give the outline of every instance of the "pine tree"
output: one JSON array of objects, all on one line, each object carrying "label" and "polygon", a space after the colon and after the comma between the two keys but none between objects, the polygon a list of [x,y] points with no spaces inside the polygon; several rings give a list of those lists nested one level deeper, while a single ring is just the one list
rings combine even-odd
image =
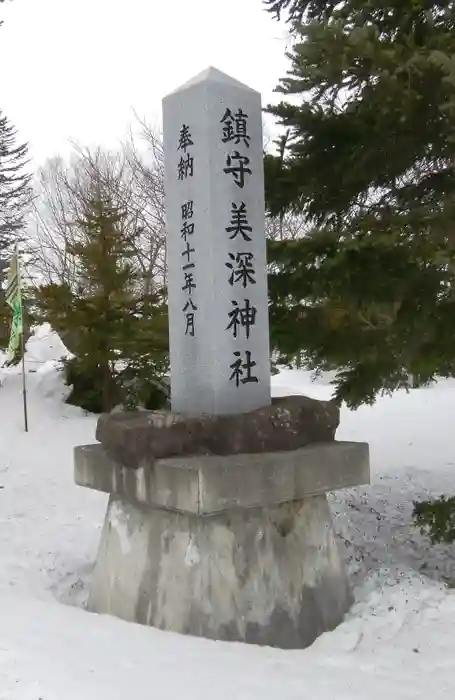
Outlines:
[{"label": "pine tree", "polygon": [[271,272],[270,276],[272,340],[285,361],[303,353],[308,365],[317,369],[338,369],[337,396],[353,405],[373,400],[379,391],[396,389],[410,373],[423,382],[436,375],[455,374],[455,167],[455,3],[424,0],[347,0],[343,2],[265,0],[269,10],[287,12],[296,40],[290,54],[291,68],[279,89],[293,100],[268,109],[290,133],[283,154],[265,157],[267,205],[272,216],[291,211],[303,213],[313,232],[300,241],[270,242]]},{"label": "pine tree", "polygon": [[287,20],[293,22],[302,21],[304,14],[307,9],[308,5],[321,5],[326,6],[333,3],[322,2],[320,3],[308,2],[308,0],[263,0],[267,10],[275,15],[277,19],[281,19],[282,15],[287,14]]},{"label": "pine tree", "polygon": [[28,148],[26,144],[17,144],[17,136],[14,128],[0,110],[0,347],[5,348],[8,343],[11,318],[11,311],[4,299],[4,285],[15,243],[23,239],[25,215],[32,196],[30,181],[31,177],[27,170],[27,158]]},{"label": "pine tree", "polygon": [[27,170],[28,160],[28,147],[26,143],[18,144],[16,131],[0,110],[0,282],[2,282],[15,244],[23,232],[25,215],[32,196],[32,192],[30,184],[31,176]]},{"label": "pine tree", "polygon": [[37,294],[38,304],[43,314],[62,335],[76,358],[68,364],[69,383],[73,384],[72,402],[94,411],[109,411],[119,403],[131,403],[129,394],[134,393],[134,402],[146,402],[143,388],[157,382],[167,368],[167,317],[165,304],[159,293],[144,297],[133,263],[135,242],[124,233],[123,224],[126,214],[113,205],[108,194],[98,187],[87,199],[83,215],[77,223],[81,234],[79,241],[68,248],[68,253],[74,257],[78,267],[79,288],[76,293],[67,286],[56,284],[42,287]]}]

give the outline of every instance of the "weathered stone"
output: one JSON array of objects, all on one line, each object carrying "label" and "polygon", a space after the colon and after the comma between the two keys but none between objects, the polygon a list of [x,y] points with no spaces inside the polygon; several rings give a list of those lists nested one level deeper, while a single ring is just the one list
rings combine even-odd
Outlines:
[{"label": "weathered stone", "polygon": [[294,451],[224,456],[208,456],[176,457],[157,460],[153,467],[140,467],[135,470],[129,469],[110,459],[100,444],[75,447],[75,481],[79,485],[119,496],[125,501],[145,508],[162,508],[202,516],[233,509],[275,505],[287,502],[296,502],[307,497],[326,493],[330,491],[370,483],[369,444],[354,442],[333,442],[314,444]]},{"label": "weathered stone", "polygon": [[260,508],[236,509],[204,518],[160,509],[142,509],[111,496],[93,576],[89,605],[92,611],[175,632],[219,640],[244,642],[290,649],[307,647],[321,634],[339,624],[353,601],[338,547],[326,495],[320,495],[289,504]]},{"label": "weathered stone", "polygon": [[273,400],[273,405],[240,415],[220,416],[205,415],[197,418],[187,418],[181,414],[147,411],[131,413],[115,413],[101,416],[98,423],[96,436],[110,457],[128,468],[151,465],[158,459],[168,457],[210,454],[215,455],[246,454],[294,450],[313,443],[333,441],[339,422],[339,410],[335,403],[330,401],[320,401],[304,396],[291,396]]},{"label": "weathered stone", "polygon": [[325,492],[369,482],[368,444],[331,442],[276,453],[181,457],[157,460],[151,468],[128,469],[111,460],[100,443],[75,448],[75,477],[80,485],[110,492],[110,499],[92,580],[89,607],[94,611],[171,631],[229,641],[240,641],[286,648],[302,648],[311,644],[318,635],[335,627],[349,609],[352,598],[346,573],[338,548]]}]

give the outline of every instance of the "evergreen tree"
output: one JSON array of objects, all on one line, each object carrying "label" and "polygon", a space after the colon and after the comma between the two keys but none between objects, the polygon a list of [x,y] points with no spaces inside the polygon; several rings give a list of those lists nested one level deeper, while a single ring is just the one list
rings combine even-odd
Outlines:
[{"label": "evergreen tree", "polygon": [[275,15],[277,19],[281,19],[282,15],[286,13],[288,20],[293,22],[302,21],[304,14],[307,10],[309,5],[313,7],[313,11],[320,6],[324,8],[328,5],[333,5],[333,3],[328,3],[324,1],[318,3],[317,0],[310,1],[306,0],[263,0],[267,10]]},{"label": "evergreen tree", "polygon": [[4,300],[3,289],[12,254],[16,242],[23,239],[25,216],[32,197],[32,190],[30,184],[31,177],[27,170],[27,158],[28,148],[26,144],[18,144],[16,132],[14,128],[0,110],[0,347],[5,347],[8,343],[11,315],[10,310]]},{"label": "evergreen tree", "polygon": [[79,241],[68,246],[68,253],[74,257],[78,268],[79,289],[75,292],[65,285],[54,284],[43,287],[38,291],[37,298],[41,312],[61,334],[75,356],[67,368],[69,383],[74,386],[71,401],[96,412],[109,411],[117,404],[147,403],[148,390],[155,385],[167,368],[167,315],[163,297],[159,292],[144,296],[133,263],[134,243],[122,227],[126,214],[113,205],[109,196],[98,187],[87,199],[82,218],[77,222],[81,235]]},{"label": "evergreen tree", "polygon": [[9,263],[12,249],[23,230],[26,211],[31,200],[32,192],[30,183],[32,175],[27,171],[28,159],[28,147],[26,143],[17,144],[17,132],[0,110],[0,275]]},{"label": "evergreen tree", "polygon": [[420,381],[455,373],[455,168],[455,2],[418,0],[347,0],[343,3],[318,0],[266,0],[269,11],[287,11],[296,40],[290,53],[291,69],[278,88],[293,100],[268,109],[288,131],[287,147],[278,155],[265,157],[267,205],[273,217],[288,211],[303,213],[313,232],[299,241],[270,242],[271,272],[270,276],[272,339],[284,362],[302,354],[309,366],[318,369],[338,369],[337,396],[353,405],[373,400],[379,391],[396,389],[410,372]]}]

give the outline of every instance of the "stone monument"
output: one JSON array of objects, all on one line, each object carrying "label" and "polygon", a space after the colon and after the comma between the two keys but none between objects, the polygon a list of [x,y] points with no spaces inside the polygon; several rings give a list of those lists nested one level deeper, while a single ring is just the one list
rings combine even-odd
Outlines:
[{"label": "stone monument", "polygon": [[164,99],[165,180],[168,246],[171,373],[171,410],[108,414],[98,420],[97,444],[75,447],[75,483],[111,494],[90,589],[89,609],[161,629],[226,641],[239,641],[288,648],[302,648],[341,622],[352,601],[349,583],[337,544],[326,492],[370,482],[368,444],[335,442],[340,413],[335,404],[299,396],[271,400],[267,306],[260,95],[212,67]]},{"label": "stone monument", "polygon": [[270,401],[270,366],[264,202],[262,117],[260,94],[213,68],[209,68],[163,100],[163,119],[169,296],[171,379],[172,410],[190,415],[240,413],[266,406]]}]

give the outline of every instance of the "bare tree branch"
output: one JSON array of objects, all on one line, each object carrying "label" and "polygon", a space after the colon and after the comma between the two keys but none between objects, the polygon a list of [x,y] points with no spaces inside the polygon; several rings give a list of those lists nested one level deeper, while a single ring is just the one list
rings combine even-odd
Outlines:
[{"label": "bare tree branch", "polygon": [[30,253],[28,267],[29,273],[39,284],[56,282],[68,284],[74,291],[79,283],[79,276],[76,262],[71,253],[72,245],[84,235],[78,223],[81,219],[87,202],[93,194],[93,187],[98,186],[108,193],[112,203],[126,214],[124,222],[125,232],[135,249],[135,264],[142,277],[144,293],[149,293],[155,285],[164,284],[166,275],[165,224],[164,209],[164,166],[162,142],[152,129],[141,122],[141,138],[147,149],[140,149],[131,135],[118,151],[107,151],[100,148],[90,149],[73,144],[74,153],[69,163],[57,158],[50,160],[38,173],[36,186],[37,196],[29,225]]},{"label": "bare tree branch", "polygon": [[303,237],[308,234],[312,227],[305,221],[305,217],[291,213],[287,213],[281,217],[266,217],[266,237],[273,240],[294,240]]}]

